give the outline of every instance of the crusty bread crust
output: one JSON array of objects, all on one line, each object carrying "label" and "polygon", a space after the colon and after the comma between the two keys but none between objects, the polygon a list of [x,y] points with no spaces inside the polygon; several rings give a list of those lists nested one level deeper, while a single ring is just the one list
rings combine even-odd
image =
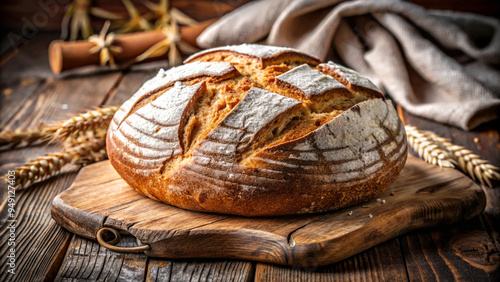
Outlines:
[{"label": "crusty bread crust", "polygon": [[163,72],[148,82],[117,112],[108,131],[107,148],[112,165],[127,183],[141,194],[185,209],[250,216],[268,216],[320,212],[349,206],[379,195],[396,179],[404,165],[407,154],[406,133],[392,105],[371,82],[356,72],[331,62],[322,65],[317,59],[289,48],[270,47],[257,45],[243,45],[217,48],[192,56],[185,65]]}]

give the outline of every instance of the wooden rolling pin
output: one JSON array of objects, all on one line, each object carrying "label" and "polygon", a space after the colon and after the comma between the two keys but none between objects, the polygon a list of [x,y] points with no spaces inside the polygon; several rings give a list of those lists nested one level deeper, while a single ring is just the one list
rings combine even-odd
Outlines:
[{"label": "wooden rolling pin", "polygon": [[[96,43],[85,40],[68,42],[68,41],[57,40],[52,42],[49,47],[49,61],[52,71],[56,74],[69,70],[89,65],[100,65],[100,56],[99,52],[91,54],[90,49],[96,46]],[[148,31],[119,35],[114,40],[112,45],[121,48],[121,51],[113,53],[114,62],[119,65],[127,65],[135,62],[135,58],[143,53],[155,44],[165,39],[166,35],[159,29],[154,31]],[[213,19],[191,26],[184,26],[180,27],[181,39],[192,46],[197,47],[196,38],[204,29],[218,19]],[[164,58],[165,56],[153,58],[156,59]]]}]

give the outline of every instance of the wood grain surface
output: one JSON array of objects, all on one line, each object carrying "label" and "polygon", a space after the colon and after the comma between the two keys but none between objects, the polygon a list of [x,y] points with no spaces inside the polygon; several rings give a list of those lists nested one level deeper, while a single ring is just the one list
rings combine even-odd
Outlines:
[{"label": "wood grain surface", "polygon": [[[500,238],[500,194],[499,183],[495,182],[497,188],[491,189],[482,185],[482,188],[486,195],[487,203],[484,213],[470,220],[439,228],[423,230],[419,233],[414,232],[398,238],[401,244],[407,267],[408,277],[412,280],[459,280],[496,281],[500,280],[500,247],[498,243]],[[500,120],[483,125],[474,131],[469,132],[456,128],[437,124],[431,121],[403,112],[402,118],[405,124],[417,125],[420,129],[432,131],[445,138],[449,138],[454,143],[465,147],[482,156],[494,164],[500,165]],[[468,243],[457,245],[458,242],[464,242],[465,237]]]},{"label": "wood grain surface", "polygon": [[85,237],[95,239],[97,231],[103,227],[111,227],[134,236],[144,244],[150,245],[151,249],[145,252],[148,256],[172,258],[232,258],[252,260],[288,265],[311,266],[325,265],[344,259],[410,230],[468,219],[481,213],[486,203],[485,196],[481,189],[469,179],[455,170],[439,168],[410,157],[398,180],[379,198],[339,211],[309,215],[261,218],[250,218],[188,211],[151,200],[135,192],[121,179],[108,162],[101,162],[82,169],[72,186],[54,199],[52,213],[55,220],[70,231]]},{"label": "wood grain surface", "polygon": [[[397,240],[393,240],[381,244],[364,252],[346,259],[335,264],[324,266],[294,267],[259,263],[257,266],[255,281],[359,281],[408,281],[405,268],[404,258],[401,253],[399,244]],[[361,269],[369,269],[372,271],[366,272]]]}]

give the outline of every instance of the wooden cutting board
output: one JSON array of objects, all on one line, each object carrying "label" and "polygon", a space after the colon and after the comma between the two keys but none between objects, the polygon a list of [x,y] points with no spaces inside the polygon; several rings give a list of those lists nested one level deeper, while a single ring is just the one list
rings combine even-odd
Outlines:
[{"label": "wooden cutting board", "polygon": [[95,164],[82,169],[71,187],[53,200],[52,216],[61,225],[73,233],[95,240],[99,228],[109,227],[134,236],[141,242],[151,247],[145,252],[147,256],[170,258],[229,258],[253,260],[288,265],[316,266],[329,264],[346,258],[392,238],[414,229],[451,223],[467,219],[477,215],[483,211],[486,203],[485,196],[480,187],[463,174],[455,170],[434,166],[410,156],[399,178],[387,191],[376,199],[345,209],[319,214],[265,218],[251,218],[187,211],[149,199],[135,192],[116,173],[108,161]]}]

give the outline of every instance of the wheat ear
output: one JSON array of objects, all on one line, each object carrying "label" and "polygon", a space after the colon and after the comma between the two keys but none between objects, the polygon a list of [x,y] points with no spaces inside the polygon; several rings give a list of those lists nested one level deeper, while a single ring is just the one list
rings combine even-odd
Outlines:
[{"label": "wheat ear", "polygon": [[28,145],[33,143],[37,141],[41,141],[44,142],[49,140],[50,133],[46,129],[38,128],[28,129],[25,130],[21,129],[17,129],[13,131],[0,132],[0,146],[8,145],[15,146],[19,144],[24,142]]},{"label": "wheat ear", "polygon": [[474,180],[479,180],[480,184],[487,185],[492,188],[493,186],[490,179],[496,180],[500,180],[500,170],[498,167],[494,166],[480,156],[462,146],[456,145],[452,143],[447,139],[443,138],[436,134],[432,132],[428,132],[428,135],[435,140],[440,143],[440,146],[447,150],[457,162],[458,166],[461,170],[469,175]]},{"label": "wheat ear", "polygon": [[[64,149],[56,153],[51,153],[33,160],[27,162],[22,166],[15,168],[15,181],[12,186],[17,186],[24,187],[28,184],[48,177],[61,170],[64,165],[71,163],[76,163],[85,164],[87,163],[86,158],[100,154],[105,146],[105,140],[101,138],[95,138],[86,142],[77,144]],[[8,179],[8,176],[3,177]]]},{"label": "wheat ear", "polygon": [[65,141],[71,137],[77,137],[78,135],[91,130],[106,129],[108,126],[115,112],[118,110],[118,106],[109,106],[98,108],[82,113],[70,118],[67,120],[43,127],[23,130],[24,129],[18,129],[14,131],[0,132],[0,146],[8,145],[15,146],[23,142],[24,142],[28,145],[36,141],[46,142],[52,140]]},{"label": "wheat ear", "polygon": [[72,117],[68,120],[57,123],[49,127],[49,131],[53,132],[52,139],[55,140],[65,140],[69,138],[69,137],[73,137],[85,131],[92,130],[99,128],[107,127],[109,124],[114,114],[118,110],[118,106],[110,106],[106,107],[97,108],[94,110],[90,110]]},{"label": "wheat ear", "polygon": [[106,129],[101,129],[94,132],[86,132],[89,133],[87,136],[81,135],[76,138],[74,142],[70,143],[66,143],[69,148],[78,146],[82,144],[95,144],[92,146],[92,150],[83,151],[87,154],[82,154],[73,162],[75,163],[84,166],[89,164],[107,159],[107,154],[106,150],[105,141]]},{"label": "wheat ear", "polygon": [[[461,146],[451,143],[449,139],[444,138],[432,132],[421,130],[413,126],[408,125],[405,127],[408,138],[408,142],[414,151],[427,162],[436,164],[435,160],[432,156],[434,153],[434,157],[440,152],[444,152],[444,158],[447,160],[451,159],[453,166],[450,167],[458,166],[462,171],[466,173],[474,180],[478,180],[481,184],[493,187],[491,180],[500,180],[499,168],[491,164],[480,156],[475,154],[471,151]],[[437,164],[441,166],[439,162]]]},{"label": "wheat ear", "polygon": [[423,159],[427,162],[438,166],[445,167],[454,168],[457,163],[447,151],[442,149],[433,139],[429,137],[425,131],[420,130],[413,126],[407,125],[405,128],[408,142],[413,150]]}]

